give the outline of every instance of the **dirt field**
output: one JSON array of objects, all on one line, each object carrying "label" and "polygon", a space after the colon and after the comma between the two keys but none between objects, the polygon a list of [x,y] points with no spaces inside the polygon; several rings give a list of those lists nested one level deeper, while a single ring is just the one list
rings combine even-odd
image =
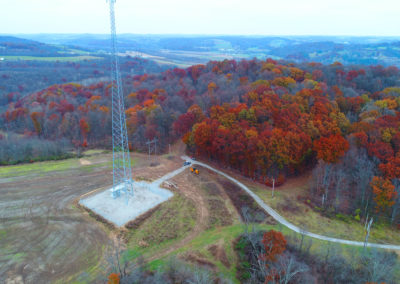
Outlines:
[{"label": "dirt field", "polygon": [[[77,199],[82,195],[101,188],[109,187],[112,183],[112,171],[111,154],[98,154],[78,159],[37,163],[0,168],[0,283],[53,283],[57,281],[63,283],[72,279],[86,281],[88,272],[95,271],[102,257],[102,253],[109,243],[109,231],[100,223],[91,218],[76,205]],[[155,179],[182,165],[178,157],[148,157],[143,154],[132,154],[134,179]]]},{"label": "dirt field", "polygon": [[96,265],[102,253],[103,246],[108,242],[107,234],[101,225],[95,223],[74,206],[74,199],[87,192],[103,186],[109,182],[109,170],[100,167],[91,172],[81,167],[77,167],[60,173],[52,172],[45,176],[32,175],[17,177],[13,181],[2,183],[0,191],[0,245],[1,249],[0,260],[0,282],[20,279],[27,283],[52,283],[57,280],[66,279],[75,274]]}]

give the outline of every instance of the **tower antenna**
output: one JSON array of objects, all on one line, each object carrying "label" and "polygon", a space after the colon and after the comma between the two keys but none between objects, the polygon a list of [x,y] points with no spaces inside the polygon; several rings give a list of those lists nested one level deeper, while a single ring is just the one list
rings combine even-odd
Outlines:
[{"label": "tower antenna", "polygon": [[119,59],[117,53],[117,41],[115,17],[115,10],[114,5],[116,0],[109,0],[111,30],[111,45],[112,49],[111,68],[111,80],[112,102],[112,132],[113,154],[113,182],[112,195],[114,199],[121,195],[121,192],[125,193],[128,202],[129,196],[133,196],[133,186],[129,148],[125,114],[124,99],[121,76],[120,72]]}]

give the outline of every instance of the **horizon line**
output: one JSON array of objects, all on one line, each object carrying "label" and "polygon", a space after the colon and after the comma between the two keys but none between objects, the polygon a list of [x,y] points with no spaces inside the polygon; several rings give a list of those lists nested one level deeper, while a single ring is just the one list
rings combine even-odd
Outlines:
[{"label": "horizon line", "polygon": [[[326,34],[328,35],[318,34],[218,34],[196,33],[192,34],[186,33],[118,33],[118,35],[124,35],[147,36],[197,36],[201,37],[206,36],[219,36],[256,37],[346,37],[351,37],[366,38],[370,37],[377,38],[400,38],[400,35],[339,35],[341,34],[335,35]],[[67,33],[40,33],[42,32],[34,33],[0,33],[0,36],[31,35],[100,35],[109,36],[109,33],[73,33],[75,32]]]}]

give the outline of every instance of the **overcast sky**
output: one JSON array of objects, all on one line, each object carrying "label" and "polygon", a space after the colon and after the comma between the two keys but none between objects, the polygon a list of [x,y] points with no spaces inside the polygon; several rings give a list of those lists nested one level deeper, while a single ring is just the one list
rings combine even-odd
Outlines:
[{"label": "overcast sky", "polygon": [[[357,35],[400,36],[400,0],[139,0],[117,0],[116,4],[117,24],[117,33],[156,34],[231,34],[254,35]],[[108,7],[105,0],[0,0],[0,33],[109,33]]]}]

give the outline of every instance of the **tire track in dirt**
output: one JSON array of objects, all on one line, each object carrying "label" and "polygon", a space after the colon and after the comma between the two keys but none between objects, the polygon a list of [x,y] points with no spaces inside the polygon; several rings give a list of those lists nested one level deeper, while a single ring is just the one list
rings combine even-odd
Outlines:
[{"label": "tire track in dirt", "polygon": [[98,260],[96,256],[101,257],[102,247],[108,243],[109,237],[102,227],[91,220],[79,210],[73,207],[73,201],[84,193],[109,183],[109,172],[102,169],[90,173],[82,172],[78,169],[65,170],[62,174],[54,172],[45,176],[30,176],[1,184],[0,195],[0,232],[4,232],[0,239],[0,283],[6,283],[8,279],[21,279],[25,283],[50,283],[67,278],[96,264]]}]

